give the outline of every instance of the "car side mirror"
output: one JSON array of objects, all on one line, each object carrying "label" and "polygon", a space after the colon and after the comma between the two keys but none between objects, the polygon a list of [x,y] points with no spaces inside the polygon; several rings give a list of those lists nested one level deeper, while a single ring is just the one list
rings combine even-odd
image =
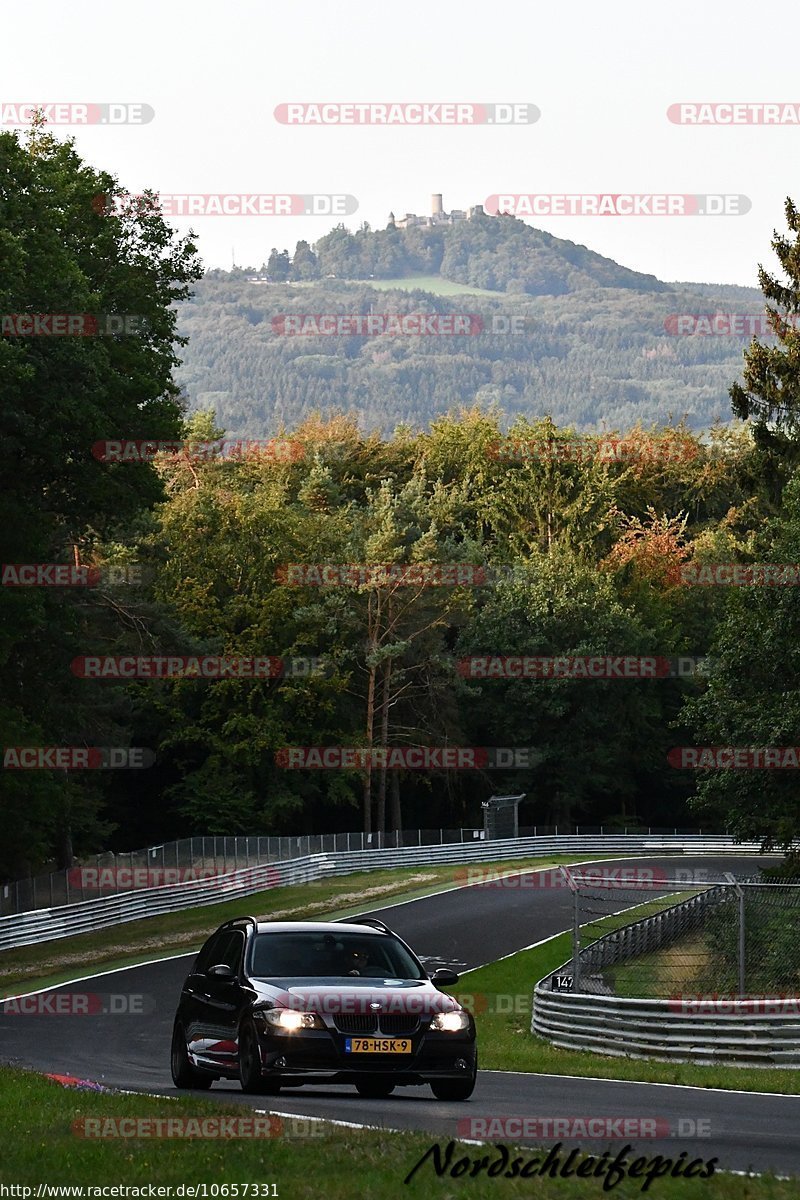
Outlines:
[{"label": "car side mirror", "polygon": [[450,969],[440,968],[435,971],[431,977],[431,982],[436,985],[449,986],[456,984],[460,978],[458,974]]},{"label": "car side mirror", "polygon": [[207,973],[209,976],[225,980],[233,980],[235,977],[235,971],[227,964],[218,964],[210,967]]}]

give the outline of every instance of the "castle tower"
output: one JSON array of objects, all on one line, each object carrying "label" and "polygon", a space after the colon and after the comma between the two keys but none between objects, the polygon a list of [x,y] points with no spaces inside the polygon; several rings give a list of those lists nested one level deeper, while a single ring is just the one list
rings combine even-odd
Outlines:
[{"label": "castle tower", "polygon": [[443,214],[443,194],[432,194],[432,214],[434,217]]}]

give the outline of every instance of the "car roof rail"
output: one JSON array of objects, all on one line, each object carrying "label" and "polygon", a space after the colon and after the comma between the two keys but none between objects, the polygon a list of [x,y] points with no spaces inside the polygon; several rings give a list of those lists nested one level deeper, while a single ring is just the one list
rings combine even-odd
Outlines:
[{"label": "car roof rail", "polygon": [[365,916],[363,917],[352,917],[342,918],[338,923],[348,923],[364,925],[373,927],[383,932],[392,932],[384,922],[376,918]]},{"label": "car roof rail", "polygon": [[230,919],[222,924],[219,928],[221,929],[236,925],[242,922],[246,922],[250,923],[257,928],[258,924],[258,919],[251,915],[246,915]]}]

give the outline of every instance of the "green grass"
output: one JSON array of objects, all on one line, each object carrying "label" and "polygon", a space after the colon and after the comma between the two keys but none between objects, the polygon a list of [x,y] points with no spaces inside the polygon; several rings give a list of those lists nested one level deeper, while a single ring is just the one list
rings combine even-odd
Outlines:
[{"label": "green grass", "polygon": [[[54,985],[88,973],[90,969],[108,970],[198,949],[207,936],[225,920],[252,913],[263,919],[305,919],[351,915],[458,885],[458,872],[466,867],[451,864],[382,870],[329,878],[316,882],[276,888],[243,898],[131,922],[90,933],[0,952],[0,1000],[23,988],[29,990]],[[499,871],[531,869],[585,860],[585,855],[521,859],[503,863],[466,864],[471,870],[486,867]]]},{"label": "green grass", "polygon": [[615,964],[603,973],[606,980],[613,986],[616,995],[630,997],[663,997],[685,992],[693,993],[702,990],[698,983],[698,974],[711,959],[704,934],[700,932],[653,952],[623,963]]},{"label": "green grass", "polygon": [[400,290],[404,291],[423,290],[432,294],[442,296],[478,295],[495,298],[508,296],[505,292],[484,289],[447,280],[439,276],[433,275],[419,275],[419,276],[385,279],[373,279],[358,282],[365,283],[377,290]]},{"label": "green grass", "polygon": [[[39,1184],[91,1186],[114,1185],[235,1185],[251,1184],[275,1184],[279,1200],[361,1200],[390,1200],[395,1197],[423,1200],[467,1196],[481,1199],[526,1197],[581,1200],[588,1195],[603,1196],[601,1180],[531,1178],[519,1179],[437,1176],[430,1160],[403,1182],[435,1140],[444,1153],[450,1137],[382,1130],[356,1130],[319,1123],[312,1138],[285,1136],[298,1130],[289,1119],[283,1122],[282,1136],[242,1139],[87,1138],[76,1135],[72,1126],[87,1119],[253,1117],[249,1109],[186,1096],[175,1099],[119,1094],[109,1095],[64,1088],[40,1076],[13,1070],[0,1070],[0,1128],[3,1150],[0,1160],[0,1182],[29,1187]],[[657,1179],[649,1193],[671,1200],[701,1195],[708,1200],[786,1200],[797,1195],[797,1184],[766,1177],[751,1179],[716,1174],[708,1180]],[[487,1154],[492,1162],[499,1154],[493,1145],[482,1146],[457,1144],[451,1162],[464,1155],[473,1160]],[[642,1180],[627,1179],[613,1189],[614,1195],[625,1200],[642,1195]],[[528,1162],[538,1152],[509,1145],[510,1154]],[[653,1157],[645,1143],[639,1143],[628,1162],[638,1153]],[[697,1157],[707,1158],[697,1145]]]},{"label": "green grass", "polygon": [[571,934],[565,932],[541,945],[464,974],[452,994],[463,999],[475,1013],[480,1049],[480,1067],[485,1069],[690,1085],[700,1087],[800,1094],[800,1072],[789,1070],[664,1062],[627,1058],[559,1048],[530,1033],[532,992],[536,982],[565,963],[571,955]]}]

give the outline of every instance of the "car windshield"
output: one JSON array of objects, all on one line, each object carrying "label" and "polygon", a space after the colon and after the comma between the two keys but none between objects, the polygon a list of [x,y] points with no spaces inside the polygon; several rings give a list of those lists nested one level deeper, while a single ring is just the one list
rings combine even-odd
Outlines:
[{"label": "car windshield", "polygon": [[306,932],[257,933],[253,941],[250,960],[250,975],[260,978],[284,978],[363,977],[421,980],[425,977],[406,949],[391,937],[351,933]]}]

